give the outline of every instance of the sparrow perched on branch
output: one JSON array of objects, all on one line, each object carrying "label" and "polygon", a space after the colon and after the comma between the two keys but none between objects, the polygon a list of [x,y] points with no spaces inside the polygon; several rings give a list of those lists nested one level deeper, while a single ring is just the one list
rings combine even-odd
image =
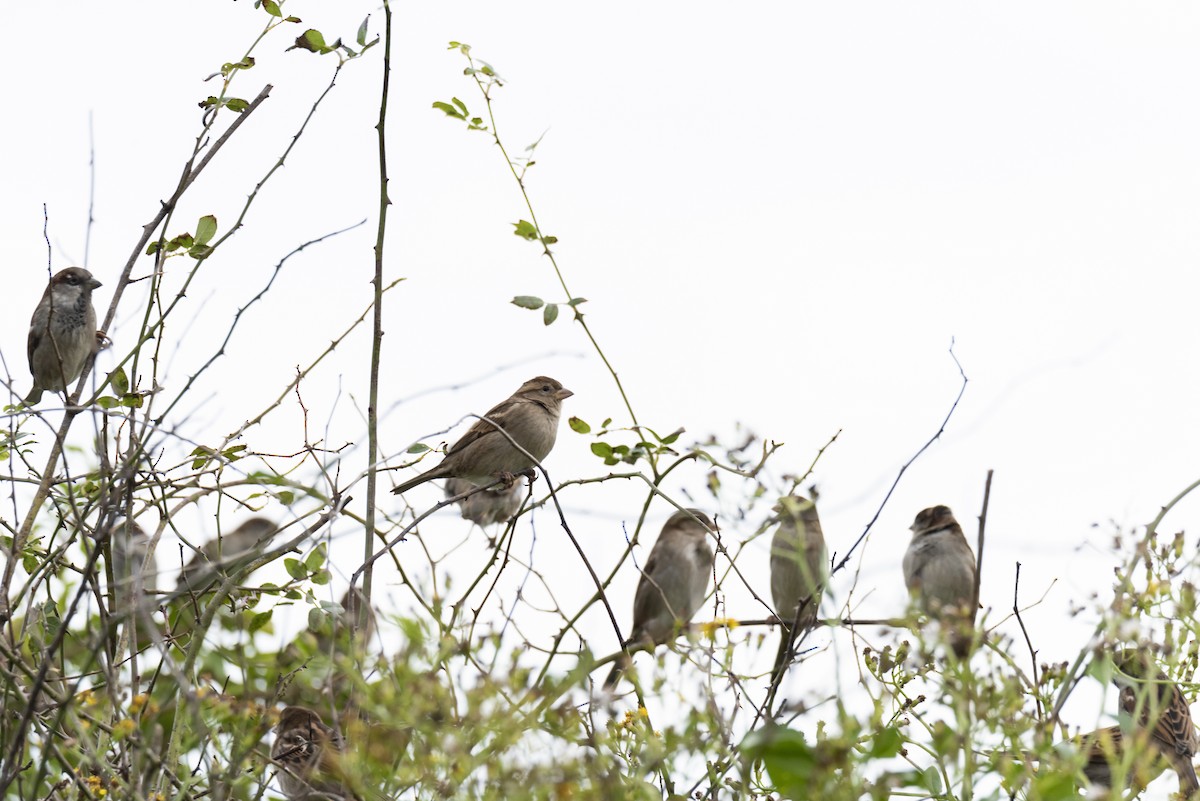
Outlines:
[{"label": "sparrow perched on branch", "polygon": [[901,564],[909,593],[915,597],[921,609],[931,617],[938,619],[947,631],[952,650],[960,659],[969,653],[973,637],[972,632],[977,602],[975,595],[976,564],[974,555],[958,523],[948,507],[940,505],[920,511],[910,529],[914,535]]},{"label": "sparrow perched on branch", "polygon": [[254,517],[245,521],[231,532],[205,543],[182,570],[177,582],[176,591],[187,589],[194,593],[204,592],[222,575],[230,576],[237,573],[262,552],[278,530],[274,522],[262,517]]},{"label": "sparrow perched on branch", "polygon": [[70,267],[57,272],[51,279],[32,316],[27,343],[28,361],[34,384],[23,402],[31,407],[40,401],[43,391],[65,392],[68,385],[80,376],[89,358],[96,353],[102,333],[96,330],[97,318],[92,302],[92,291],[102,285],[84,268]]},{"label": "sparrow perched on branch", "polygon": [[[470,495],[459,502],[462,518],[467,519],[482,527],[492,524],[506,522],[520,509],[525,496],[524,489],[519,482],[510,487],[499,486]],[[451,478],[446,482],[445,493],[448,499],[464,493],[479,486],[463,479]]]},{"label": "sparrow perched on branch", "polygon": [[136,521],[122,519],[112,526],[110,537],[110,547],[113,585],[110,594],[110,609],[116,613],[130,613],[145,593],[156,591],[157,559],[152,555],[148,563],[150,538]]},{"label": "sparrow perched on branch", "polygon": [[400,494],[430,480],[441,478],[461,478],[477,485],[486,485],[500,478],[511,484],[512,475],[529,469],[546,458],[555,443],[562,401],[574,394],[552,378],[540,376],[525,382],[511,397],[494,407],[472,425],[465,435],[449,448],[441,464],[400,484],[391,492]]},{"label": "sparrow perched on branch", "polygon": [[771,593],[776,613],[782,624],[781,641],[775,664],[776,674],[785,667],[794,638],[815,626],[819,606],[828,578],[828,559],[827,550],[815,503],[809,499],[793,495],[782,497],[774,509],[778,526],[772,540],[770,562]]},{"label": "sparrow perched on branch", "polygon": [[280,787],[290,801],[349,801],[353,796],[348,788],[337,778],[341,772],[339,755],[344,749],[343,737],[323,722],[316,712],[301,706],[288,706],[282,712],[279,721],[273,729],[276,736],[271,749],[271,759],[281,766],[278,775]]},{"label": "sparrow perched on branch", "polygon": [[[714,554],[707,541],[707,531],[714,527],[712,522],[701,510],[689,509],[675,512],[664,525],[645,565],[635,594],[633,628],[623,647],[641,643],[662,644],[674,638],[681,627],[686,626],[704,601],[714,562]],[[612,689],[618,682],[627,660],[621,658],[613,667],[605,682],[605,689]]]},{"label": "sparrow perched on branch", "polygon": [[1114,656],[1115,671],[1113,681],[1121,689],[1120,702],[1121,711],[1130,718],[1137,732],[1149,732],[1148,745],[1172,767],[1178,776],[1180,792],[1188,799],[1200,798],[1200,782],[1193,764],[1199,743],[1188,703],[1178,686],[1165,675],[1146,651],[1125,648]]}]

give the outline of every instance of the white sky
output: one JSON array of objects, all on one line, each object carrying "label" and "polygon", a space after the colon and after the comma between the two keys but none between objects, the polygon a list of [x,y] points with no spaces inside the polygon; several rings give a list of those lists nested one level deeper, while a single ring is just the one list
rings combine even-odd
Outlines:
[{"label": "white sky", "polygon": [[[447,40],[466,41],[508,81],[496,96],[501,134],[514,154],[546,132],[528,180],[539,217],[598,338],[623,378],[644,424],[733,439],[735,423],[783,443],[774,472],[802,471],[834,431],[844,431],[816,470],[829,547],[843,552],[870,518],[897,469],[937,428],[960,382],[947,350],[951,341],[971,381],[945,436],[906,475],[863,553],[859,616],[892,615],[905,595],[898,565],[915,511],[946,502],[972,533],[987,468],[996,469],[982,592],[985,607],[1010,608],[1014,561],[1023,562],[1023,598],[1051,591],[1026,620],[1044,661],[1071,659],[1089,634],[1092,618],[1067,621],[1068,605],[1111,595],[1110,523],[1141,525],[1198,474],[1196,317],[1200,159],[1198,8],[1192,4],[1087,2],[759,4],[734,10],[727,4],[428,3],[397,8],[389,128],[392,198],[386,276],[409,279],[386,298],[384,401],[486,374],[499,364],[529,361],[459,392],[431,395],[398,408],[382,426],[389,454],[502,399],[530,374],[550,373],[576,392],[566,410],[591,422],[626,419],[612,384],[578,328],[564,318],[550,328],[507,302],[519,293],[560,300],[548,263],[509,226],[527,213],[495,147],[429,107],[457,95],[477,114],[483,105]],[[95,118],[96,206],[90,258],[101,313],[142,226],[171,192],[200,120],[196,103],[218,88],[203,77],[240,57],[266,17],[247,1],[202,4],[131,2],[4,5],[7,120],[0,133],[0,225],[11,314],[0,318],[0,350],[23,393],[27,320],[47,279],[41,204],[48,204],[55,270],[82,260],[88,189],[88,112]],[[167,395],[179,390],[281,257],[301,242],[367,218],[367,226],[292,258],[270,296],[250,314],[226,358],[193,394],[187,435],[212,441],[258,410],[369,303],[377,192],[374,139],[381,47],[347,68],[296,150],[251,210],[244,228],[203,267],[168,340]],[[188,196],[169,233],[193,230],[197,216],[214,213],[225,231],[328,80],[334,61],[283,48],[306,26],[350,40],[366,13],[378,32],[383,16],[371,3],[289,2],[284,8],[305,22],[266,41],[233,93],[251,99],[266,81],[277,87]],[[369,350],[359,334],[303,387],[312,427],[335,444],[366,439],[346,392],[365,403]],[[601,573],[614,562],[641,504],[637,488],[605,483],[571,493],[574,527]],[[587,578],[550,517],[541,515],[534,557],[566,607]],[[608,472],[565,425],[549,465],[558,481]],[[302,440],[294,402],[246,441],[258,451],[292,452]],[[98,365],[128,352],[144,299],[134,288],[109,331],[117,346]],[[617,646],[600,610],[583,621],[598,654]],[[637,574],[630,565],[613,594],[624,627]],[[1183,503],[1163,527],[1194,529],[1200,500]],[[683,468],[669,490],[702,485],[703,469]],[[745,564],[766,582],[766,543]],[[447,543],[465,534],[447,509]],[[731,593],[731,614],[760,615]],[[667,514],[661,502],[652,509],[651,534]],[[438,498],[429,487],[410,495],[414,504]],[[832,592],[842,600],[851,577],[843,573]],[[361,446],[343,474],[364,468]]]}]

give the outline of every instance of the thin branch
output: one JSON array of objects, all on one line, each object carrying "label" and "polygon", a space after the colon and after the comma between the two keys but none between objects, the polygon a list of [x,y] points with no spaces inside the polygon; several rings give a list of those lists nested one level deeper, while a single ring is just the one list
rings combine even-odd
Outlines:
[{"label": "thin branch", "polygon": [[865,539],[880,516],[908,468],[943,434],[960,401],[964,394],[968,381],[961,364],[955,355],[953,349],[954,344],[952,339],[949,353],[959,371],[962,382],[955,399],[937,431],[901,468],[879,507],[862,532],[850,548],[831,570],[831,575],[843,569],[854,552]]}]

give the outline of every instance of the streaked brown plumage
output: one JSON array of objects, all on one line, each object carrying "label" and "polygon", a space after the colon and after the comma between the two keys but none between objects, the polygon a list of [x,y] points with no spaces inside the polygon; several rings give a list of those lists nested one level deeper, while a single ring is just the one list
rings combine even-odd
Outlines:
[{"label": "streaked brown plumage", "polygon": [[281,789],[290,801],[347,801],[353,797],[345,785],[336,778],[339,774],[339,755],[344,749],[343,737],[325,724],[316,712],[301,706],[288,706],[282,712],[279,721],[274,728],[275,738],[271,750],[271,759],[281,767],[277,775]]},{"label": "streaked brown plumage", "polygon": [[961,658],[967,656],[971,647],[976,606],[975,593],[976,560],[961,528],[948,507],[940,505],[920,511],[910,529],[914,533],[902,563],[906,586],[926,614],[940,621],[954,653]]},{"label": "streaked brown plumage", "polygon": [[[707,541],[707,530],[713,527],[712,521],[700,510],[690,509],[675,512],[664,525],[645,565],[635,594],[633,627],[624,647],[639,643],[663,644],[675,637],[680,627],[687,625],[703,603],[713,568],[714,554]],[[615,664],[605,682],[605,689],[612,689],[618,682],[626,660],[622,659]]]},{"label": "streaked brown plumage", "polygon": [[1199,744],[1188,703],[1180,688],[1164,674],[1147,651],[1129,648],[1119,651],[1114,657],[1115,671],[1113,681],[1121,689],[1120,706],[1123,713],[1128,715],[1136,728],[1150,733],[1149,744],[1167,760],[1178,776],[1180,792],[1187,798],[1196,798],[1200,792],[1200,783],[1193,763]]},{"label": "streaked brown plumage", "polygon": [[[450,447],[441,463],[396,487],[392,492],[398,495],[430,480],[441,478],[461,478],[477,485],[490,484],[498,478],[506,478],[526,470],[545,459],[555,444],[562,401],[574,394],[553,378],[539,376],[525,382],[513,395],[490,410]],[[513,446],[514,440],[528,455]]]}]

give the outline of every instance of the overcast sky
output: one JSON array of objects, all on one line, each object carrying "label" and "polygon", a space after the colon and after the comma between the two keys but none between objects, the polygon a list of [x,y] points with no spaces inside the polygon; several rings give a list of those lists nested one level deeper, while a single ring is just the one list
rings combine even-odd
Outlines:
[{"label": "overcast sky", "polygon": [[[686,427],[681,445],[713,433],[732,443],[738,424],[785,445],[771,472],[803,471],[834,432],[843,432],[815,470],[829,547],[844,552],[874,513],[897,470],[938,428],[962,380],[948,352],[951,343],[971,383],[944,436],[906,474],[863,551],[856,616],[889,616],[905,598],[899,564],[915,512],[945,502],[973,534],[987,469],[995,469],[982,595],[985,607],[1010,608],[1015,561],[1023,562],[1022,598],[1047,597],[1026,619],[1043,660],[1073,659],[1096,618],[1066,619],[1069,606],[1111,596],[1113,526],[1138,527],[1198,475],[1196,302],[1198,283],[1200,9],[1181,3],[1089,2],[762,4],[421,3],[398,6],[388,124],[392,203],[385,275],[406,280],[385,299],[383,405],[426,389],[486,376],[462,391],[434,393],[400,406],[383,421],[384,448],[390,455],[504,399],[524,378],[545,372],[575,391],[565,409],[591,422],[629,423],[612,383],[578,327],[564,318],[550,328],[507,301],[525,293],[562,301],[548,262],[510,226],[528,213],[491,140],[430,108],[457,95],[477,114],[483,105],[449,40],[468,42],[507,82],[495,95],[500,131],[512,153],[543,137],[527,181],[545,232],[557,236],[556,257],[643,422],[662,432]],[[83,262],[88,203],[89,114],[95,136],[95,219],[87,265],[105,285],[96,295],[102,310],[143,225],[172,191],[199,124],[198,102],[218,87],[204,78],[242,55],[267,16],[243,2],[5,4],[6,122],[0,135],[0,230],[11,313],[0,318],[0,350],[20,392],[27,390],[26,323],[47,279],[41,207],[48,206],[54,269]],[[228,355],[189,396],[187,436],[215,439],[258,411],[369,304],[377,198],[375,139],[381,47],[346,68],[283,169],[270,180],[239,233],[201,270],[166,342],[165,389],[172,399],[281,258],[302,242],[366,219],[368,224],[292,258],[268,298],[249,314]],[[378,33],[383,14],[370,3],[289,2],[284,8],[305,22],[262,43],[232,93],[250,98],[268,81],[276,88],[191,192],[168,233],[194,231],[197,216],[215,213],[224,232],[330,79],[333,59],[284,49],[304,26],[351,41],[364,15]],[[316,437],[361,443],[344,476],[363,469],[368,340],[356,335],[302,388]],[[586,486],[567,496],[583,546],[600,569],[612,566],[641,507],[639,488],[609,483]],[[566,607],[586,575],[550,516],[540,515],[533,562],[552,577]],[[607,473],[582,437],[564,428],[549,464],[557,481]],[[255,451],[291,452],[303,440],[295,403],[245,440]],[[127,352],[145,307],[136,286],[120,309],[101,371]],[[600,610],[583,621],[596,652],[612,652],[616,639]],[[625,626],[637,573],[628,564],[613,599]],[[1200,500],[1181,504],[1163,527],[1194,531]],[[705,470],[694,464],[676,473],[667,491],[702,488]],[[825,611],[835,614],[853,576],[841,575]],[[449,509],[443,512],[447,542],[467,535]],[[765,583],[766,543],[745,564]],[[731,591],[730,613],[760,611]],[[414,504],[439,498],[431,487],[409,493]],[[652,531],[668,513],[661,501],[651,508]],[[385,590],[399,607],[410,602],[394,585]],[[696,505],[729,516],[699,493]]]}]

